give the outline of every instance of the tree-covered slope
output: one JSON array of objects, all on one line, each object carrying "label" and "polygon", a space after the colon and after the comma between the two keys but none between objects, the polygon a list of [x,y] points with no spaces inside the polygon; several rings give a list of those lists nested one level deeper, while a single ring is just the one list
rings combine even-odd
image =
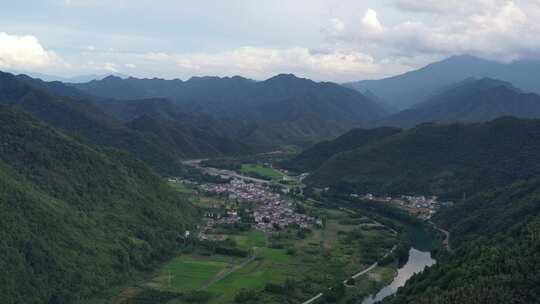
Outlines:
[{"label": "tree-covered slope", "polygon": [[177,174],[182,171],[177,158],[171,153],[162,149],[137,131],[131,130],[113,117],[104,113],[102,110],[85,100],[78,100],[63,96],[58,96],[36,88],[25,81],[21,81],[11,74],[0,72],[0,104],[15,105],[39,119],[73,134],[79,135],[94,143],[118,148],[130,151],[136,156],[150,165],[157,171],[163,174]]},{"label": "tree-covered slope", "polygon": [[[217,120],[207,115],[183,112],[178,106],[165,100],[155,99],[117,102],[113,101],[101,102],[82,93],[78,97],[76,88],[59,83],[51,83],[33,79],[22,75],[16,77],[6,73],[0,73],[0,104],[15,105],[40,119],[57,127],[81,136],[95,143],[123,149],[131,152],[163,175],[181,175],[184,170],[179,163],[179,158],[195,158],[244,154],[252,152],[247,146],[230,138],[242,131],[243,125],[223,120]],[[151,121],[138,118],[142,117],[153,117]]]},{"label": "tree-covered slope", "polygon": [[195,77],[188,80],[139,79],[133,78],[123,79],[112,77],[84,84],[77,84],[76,87],[88,93],[106,98],[115,98],[127,101],[131,99],[152,98],[165,98],[172,101],[186,112],[203,113],[222,120],[234,120],[242,123],[241,131],[234,139],[241,140],[263,151],[287,144],[304,145],[339,135],[353,127],[362,127],[381,118],[387,113],[384,107],[354,90],[332,83],[316,82],[291,75],[282,74],[263,81],[258,82],[239,77],[226,78],[208,77]]},{"label": "tree-covered slope", "polygon": [[482,122],[505,116],[511,116],[523,118],[540,118],[540,96],[521,92],[508,83],[492,79],[470,79],[455,85],[427,101],[407,110],[383,119],[376,125],[395,126],[409,128],[425,122],[441,122],[445,123],[456,122]]},{"label": "tree-covered slope", "polygon": [[177,246],[177,237],[196,222],[196,213],[191,205],[178,197],[176,192],[172,189],[142,163],[124,152],[84,144],[12,108],[0,106],[0,212],[0,268],[4,274],[0,277],[0,297],[3,303],[78,303],[120,283],[139,271],[148,270],[155,263],[173,254]]},{"label": "tree-covered slope", "polygon": [[384,128],[370,129],[354,129],[333,140],[321,142],[306,150],[285,164],[286,168],[299,172],[310,172],[320,167],[326,160],[339,153],[355,149],[381,140],[387,137],[401,132],[401,130],[396,128],[382,127]]},{"label": "tree-covered slope", "polygon": [[399,291],[395,297],[384,302],[390,304],[503,304],[510,303],[521,304],[540,303],[540,180],[534,179],[529,181],[518,181],[509,186],[490,192],[485,192],[460,203],[456,206],[437,215],[435,220],[451,231],[454,254],[441,256],[437,265],[414,277]]},{"label": "tree-covered slope", "polygon": [[148,139],[154,141],[166,151],[171,152],[179,158],[194,158],[245,155],[253,152],[250,148],[238,139],[246,125],[240,122],[214,118],[206,114],[187,112],[183,111],[179,106],[168,100],[157,98],[152,99],[115,101],[111,100],[96,103],[102,110],[122,121],[129,128],[146,135]]},{"label": "tree-covered slope", "polygon": [[425,124],[365,147],[338,154],[324,163],[307,181],[313,185],[322,186],[333,186],[351,191],[385,193],[412,193],[442,195],[455,198],[495,188],[516,180],[530,178],[540,173],[540,153],[540,120],[523,120],[506,117],[485,123],[441,125],[433,124]]}]

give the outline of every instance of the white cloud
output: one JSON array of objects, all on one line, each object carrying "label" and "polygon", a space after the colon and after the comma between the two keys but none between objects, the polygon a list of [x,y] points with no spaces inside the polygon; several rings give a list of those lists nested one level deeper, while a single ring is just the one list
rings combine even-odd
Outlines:
[{"label": "white cloud", "polygon": [[404,11],[412,12],[452,14],[478,11],[478,10],[496,1],[490,0],[470,0],[466,1],[460,0],[394,0],[394,3],[397,8]]},{"label": "white cloud", "polygon": [[9,69],[27,69],[42,68],[50,66],[56,63],[61,63],[61,60],[54,52],[45,50],[36,37],[32,36],[24,36],[10,35],[4,32],[0,32],[0,68]]},{"label": "white cloud", "polygon": [[[240,75],[260,80],[268,78],[280,73],[292,73],[317,80],[327,80],[339,82],[365,77],[370,78],[378,77],[383,75],[383,69],[372,56],[356,51],[316,50],[300,47],[281,49],[274,48],[242,47],[232,50],[212,53],[208,52],[186,53],[153,53],[133,54],[105,52],[93,62],[88,62],[84,68],[94,71],[117,72],[129,74],[137,73],[133,76],[151,77],[182,78],[186,79],[192,76],[203,76],[207,75],[226,76]],[[397,72],[401,72],[409,68],[399,65]],[[92,59],[96,59],[95,53],[87,55]]]},{"label": "white cloud", "polygon": [[103,64],[103,70],[110,72],[116,73],[119,72],[119,71],[116,64],[115,63],[107,62]]},{"label": "white cloud", "polygon": [[[503,0],[443,1],[425,1],[397,0],[401,7],[406,7],[411,10],[430,12],[444,11],[445,13],[432,18],[421,18],[414,20],[404,21],[388,26],[381,24],[375,11],[369,10],[364,14],[362,25],[351,31],[330,37],[329,41],[335,41],[366,52],[398,56],[414,57],[420,55],[446,55],[467,53],[487,58],[506,61],[534,57],[540,57],[540,26],[536,21],[540,16],[540,9],[531,3]],[[347,24],[347,29],[353,28]]]},{"label": "white cloud", "polygon": [[[184,75],[206,75],[206,74],[223,76],[242,75],[258,79],[263,79],[279,73],[293,72],[303,76],[319,79],[331,79],[336,81],[348,79],[359,74],[375,74],[381,72],[371,56],[357,52],[316,52],[306,48],[273,49],[269,48],[243,47],[234,50],[215,53],[174,54],[154,53],[141,55],[140,58],[145,60],[142,64],[160,69],[168,67],[173,69],[169,72]],[[170,67],[170,63],[175,64]]]},{"label": "white cloud", "polygon": [[364,29],[368,30],[373,33],[378,33],[376,34],[383,32],[383,28],[377,16],[377,12],[376,11],[372,9],[368,9],[365,14],[362,20],[362,24],[364,28]]}]

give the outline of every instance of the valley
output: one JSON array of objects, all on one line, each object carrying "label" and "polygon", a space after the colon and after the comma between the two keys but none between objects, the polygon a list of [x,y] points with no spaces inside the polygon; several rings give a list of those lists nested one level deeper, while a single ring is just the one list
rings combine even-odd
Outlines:
[{"label": "valley", "polygon": [[[132,297],[116,303],[144,303],[144,297],[148,294],[168,294],[164,301],[155,303],[242,303],[273,303],[283,301],[294,303],[318,303],[332,298],[340,304],[356,299],[366,298],[387,284],[395,285],[395,280],[405,283],[402,272],[402,265],[398,264],[398,249],[408,255],[408,241],[404,241],[402,233],[395,230],[400,224],[396,220],[390,228],[353,207],[329,207],[302,194],[303,185],[297,177],[287,175],[287,171],[272,168],[262,163],[242,164],[237,171],[208,167],[215,160],[191,160],[183,163],[220,179],[218,184],[180,178],[169,178],[169,184],[200,209],[203,219],[196,230],[185,233],[180,250],[176,257],[163,265],[152,278],[134,287]],[[242,173],[247,168],[260,168],[258,172],[268,172],[267,179],[255,179]],[[416,263],[413,257],[410,263]]]},{"label": "valley", "polygon": [[[214,61],[211,54],[153,53],[161,40],[148,39],[133,52],[129,48],[85,44],[70,45],[68,60],[44,49],[34,37],[0,33],[0,69],[14,70],[11,65],[36,66],[39,77],[52,78],[38,72],[56,65],[69,69],[105,70],[115,75],[57,78],[63,81],[51,81],[0,71],[0,271],[0,303],[5,304],[407,304],[540,304],[540,77],[540,57],[527,50],[528,59],[496,53],[478,57],[437,50],[437,56],[419,59],[426,48],[419,39],[408,42],[419,46],[413,57],[387,58],[342,50],[337,53],[326,48],[327,43],[349,44],[341,37],[354,31],[339,18],[331,18],[331,28],[318,26],[320,34],[337,36],[306,48],[280,49],[249,47],[217,53],[224,57]],[[372,40],[420,26],[416,22],[394,28],[369,8],[354,41]],[[239,8],[237,19],[247,23],[237,28],[215,27],[214,42],[232,38],[220,30],[252,29],[247,24],[256,20],[241,15],[266,10]],[[86,10],[104,1],[56,1],[54,5]],[[516,12],[518,5],[508,0],[504,12],[523,21],[527,12]],[[425,15],[434,12],[396,0],[395,6]],[[386,78],[380,74],[393,59],[399,61],[392,71],[408,71]],[[162,38],[173,46],[180,41],[195,48],[183,34]],[[104,18],[116,5],[129,7],[146,1],[120,2],[98,12]],[[481,28],[509,29],[523,22],[501,22]],[[119,45],[140,39],[115,32]],[[78,19],[70,30],[47,40],[47,44],[56,44],[62,35],[81,26]],[[197,12],[188,10],[169,19],[181,22]],[[205,16],[238,3],[218,3],[219,10],[204,8]],[[289,26],[278,36],[297,41]],[[368,69],[365,80],[357,81],[356,69]],[[496,13],[483,18],[466,18],[479,22],[498,18]],[[212,22],[200,22],[201,32],[213,27]],[[71,65],[66,62],[81,57],[86,63]],[[146,15],[161,8],[153,2]],[[8,20],[9,9],[2,9],[2,20]],[[244,76],[234,76],[237,70],[250,71]],[[452,35],[440,34],[430,44]],[[210,69],[220,76],[202,76]],[[128,76],[117,71],[126,69],[135,73]],[[136,61],[115,63],[120,57]],[[98,63],[89,59],[101,53]],[[122,56],[111,55],[122,48]],[[340,76],[332,82],[321,80]],[[79,39],[93,35],[85,32]]]}]

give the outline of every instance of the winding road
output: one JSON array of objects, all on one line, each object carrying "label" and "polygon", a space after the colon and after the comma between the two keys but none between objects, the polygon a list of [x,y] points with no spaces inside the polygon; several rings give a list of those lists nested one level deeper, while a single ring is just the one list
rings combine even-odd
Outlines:
[{"label": "winding road", "polygon": [[203,290],[220,281],[231,274],[243,268],[256,259],[257,255],[253,254],[253,255],[241,263],[237,265],[235,265],[230,269],[220,274],[219,274],[210,281],[201,287]]},{"label": "winding road", "polygon": [[[352,276],[351,278],[355,279],[361,276],[370,272],[374,269],[379,266],[379,262],[375,262],[374,264]],[[320,298],[324,295],[324,293],[320,293],[318,294],[312,298],[302,303],[303,304],[310,304],[314,302]],[[387,257],[391,254],[397,249],[397,245],[395,245],[388,253],[387,252],[383,258],[383,259]],[[347,283],[348,279],[343,281],[343,284],[347,287],[346,281]]]},{"label": "winding road", "polygon": [[443,241],[443,245],[447,250],[448,252],[452,253],[453,251],[451,247],[450,240],[451,235],[450,232],[441,228],[433,222],[431,221],[428,222],[436,229],[445,235],[445,237]]}]

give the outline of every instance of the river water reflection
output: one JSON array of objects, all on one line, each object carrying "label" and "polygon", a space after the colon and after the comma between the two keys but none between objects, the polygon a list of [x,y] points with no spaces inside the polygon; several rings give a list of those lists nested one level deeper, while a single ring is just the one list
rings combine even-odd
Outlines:
[{"label": "river water reflection", "polygon": [[406,281],[412,277],[415,274],[420,272],[426,268],[436,263],[436,262],[431,256],[431,252],[423,252],[413,248],[409,252],[409,258],[407,263],[402,267],[398,271],[397,275],[392,282],[392,283],[381,289],[377,294],[367,298],[363,300],[362,304],[374,304],[395,293],[399,287],[405,285]]}]

